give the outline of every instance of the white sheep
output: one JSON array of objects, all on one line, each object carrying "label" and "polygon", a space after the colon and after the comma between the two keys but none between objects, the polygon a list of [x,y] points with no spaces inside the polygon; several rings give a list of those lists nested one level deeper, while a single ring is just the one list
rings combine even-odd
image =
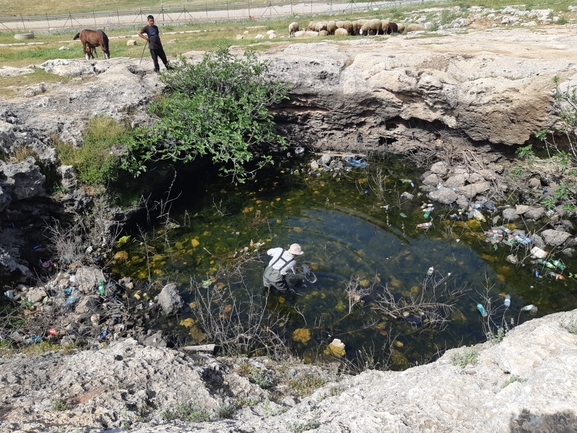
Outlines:
[{"label": "white sheep", "polygon": [[297,22],[293,22],[291,23],[290,23],[288,28],[289,32],[289,38],[292,37],[294,37],[296,32],[299,31],[299,25]]}]

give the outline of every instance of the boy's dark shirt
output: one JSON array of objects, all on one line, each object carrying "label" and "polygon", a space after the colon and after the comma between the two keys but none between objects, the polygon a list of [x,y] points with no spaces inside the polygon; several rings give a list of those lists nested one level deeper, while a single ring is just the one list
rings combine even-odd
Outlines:
[{"label": "boy's dark shirt", "polygon": [[162,44],[160,40],[158,27],[156,25],[150,26],[146,25],[141,31],[142,33],[146,33],[148,37],[149,43],[149,48],[152,49],[157,49],[162,48]]}]

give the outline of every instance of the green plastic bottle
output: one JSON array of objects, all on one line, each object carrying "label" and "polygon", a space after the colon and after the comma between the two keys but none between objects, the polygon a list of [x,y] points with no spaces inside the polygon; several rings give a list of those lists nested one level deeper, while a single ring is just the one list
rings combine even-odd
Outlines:
[{"label": "green plastic bottle", "polygon": [[106,293],[105,287],[105,283],[104,281],[100,281],[98,284],[98,289],[99,293],[101,296],[105,296],[105,291]]}]

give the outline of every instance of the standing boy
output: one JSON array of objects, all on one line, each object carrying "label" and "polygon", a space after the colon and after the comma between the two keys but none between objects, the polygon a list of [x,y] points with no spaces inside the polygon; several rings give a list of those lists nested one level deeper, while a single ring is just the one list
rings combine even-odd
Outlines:
[{"label": "standing boy", "polygon": [[158,59],[159,57],[167,69],[173,69],[169,64],[160,39],[158,27],[155,24],[154,18],[152,15],[148,15],[147,19],[148,25],[141,29],[138,33],[139,37],[148,41],[150,53],[154,64],[154,71],[158,74],[160,71]]}]

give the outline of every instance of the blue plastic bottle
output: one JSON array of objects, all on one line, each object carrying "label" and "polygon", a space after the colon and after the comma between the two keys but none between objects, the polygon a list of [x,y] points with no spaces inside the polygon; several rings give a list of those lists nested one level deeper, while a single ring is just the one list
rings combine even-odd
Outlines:
[{"label": "blue plastic bottle", "polygon": [[483,317],[487,317],[488,314],[484,308],[482,304],[478,303],[480,304],[477,304],[477,308]]}]

